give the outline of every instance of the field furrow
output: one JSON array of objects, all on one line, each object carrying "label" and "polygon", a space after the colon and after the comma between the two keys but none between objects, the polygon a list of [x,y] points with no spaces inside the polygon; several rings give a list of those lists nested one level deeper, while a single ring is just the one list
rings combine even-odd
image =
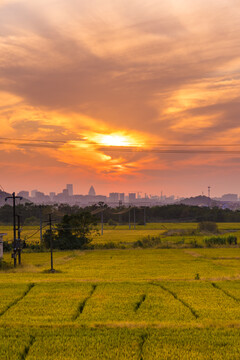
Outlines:
[{"label": "field furrow", "polygon": [[[205,282],[198,281],[194,282],[171,282],[167,283],[167,288],[176,294],[180,298],[196,311],[199,316],[199,320],[210,320],[215,321],[219,320],[228,321],[240,321],[240,308],[239,304],[234,299],[230,297],[222,291],[219,291],[218,287],[214,287],[211,282]],[[218,282],[217,286],[221,287],[222,282]]]},{"label": "field furrow", "polygon": [[76,314],[74,315],[72,319],[75,320],[81,315],[87,302],[91,297],[95,291],[97,286],[98,285],[92,285],[92,289],[87,297],[81,302],[80,303],[77,310]]},{"label": "field furrow", "polygon": [[[34,286],[35,285],[30,283],[28,286],[21,284],[16,286],[14,285],[6,285],[4,284],[0,286],[0,316],[2,316],[14,306],[18,304],[30,291]],[[20,296],[19,292],[25,287],[25,289]]]},{"label": "field furrow", "polygon": [[79,301],[83,302],[88,295],[92,288],[90,284],[50,283],[42,283],[40,284],[36,284],[32,291],[13,307],[10,308],[1,318],[1,320],[8,324],[12,322],[17,323],[21,323],[30,325],[60,323],[71,321],[79,305]]}]

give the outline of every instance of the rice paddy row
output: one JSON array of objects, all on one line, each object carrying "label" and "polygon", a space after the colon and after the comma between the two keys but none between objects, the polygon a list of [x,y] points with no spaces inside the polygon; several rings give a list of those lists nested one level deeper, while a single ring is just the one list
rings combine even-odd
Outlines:
[{"label": "rice paddy row", "polygon": [[99,284],[81,283],[56,283],[4,284],[0,285],[1,298],[0,303],[0,325],[46,326],[59,325],[79,325],[94,326],[98,325],[131,326],[145,325],[150,326],[160,326],[189,325],[196,325],[200,324],[206,326],[210,324],[228,324],[236,325],[240,324],[240,282],[203,282],[156,282],[145,284],[137,283],[103,283]]},{"label": "rice paddy row", "polygon": [[9,360],[17,360],[21,359],[34,360],[53,360],[57,359],[64,360],[79,360],[77,359],[97,360],[114,359],[123,360],[131,359],[136,360],[158,360],[163,359],[200,360],[223,360],[227,359],[234,360],[239,359],[240,355],[240,329],[234,329],[129,329],[125,328],[121,329],[70,329],[66,328],[56,329],[29,329],[24,331],[20,330],[8,328],[0,331],[1,342],[0,353],[0,359]]},{"label": "rice paddy row", "polygon": [[[29,360],[76,359],[136,359],[141,360],[154,359],[236,359],[240,357],[240,248],[221,248],[216,249],[143,249],[54,252],[54,268],[58,271],[53,274],[49,273],[50,253],[23,253],[21,267],[0,272],[0,334],[1,338],[0,359],[25,359]],[[10,253],[3,256],[6,262],[11,261]]]}]

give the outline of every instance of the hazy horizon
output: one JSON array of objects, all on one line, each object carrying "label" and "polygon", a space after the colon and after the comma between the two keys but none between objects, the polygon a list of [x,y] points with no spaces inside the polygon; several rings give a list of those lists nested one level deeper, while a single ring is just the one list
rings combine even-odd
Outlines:
[{"label": "hazy horizon", "polygon": [[239,54],[240,8],[238,0],[158,0],[133,0],[129,3],[125,0],[58,1],[48,0],[3,0],[0,4],[0,119],[1,126],[0,153],[1,172],[0,183],[7,192],[37,189],[46,193],[62,190],[68,182],[74,184],[75,193],[86,194],[92,184],[98,194],[107,194],[111,192],[143,192],[160,195],[161,191],[165,194],[185,197],[206,194],[208,186],[212,186],[212,196],[219,196],[225,193],[239,193],[240,170],[238,166],[240,160],[239,121],[240,59]]}]

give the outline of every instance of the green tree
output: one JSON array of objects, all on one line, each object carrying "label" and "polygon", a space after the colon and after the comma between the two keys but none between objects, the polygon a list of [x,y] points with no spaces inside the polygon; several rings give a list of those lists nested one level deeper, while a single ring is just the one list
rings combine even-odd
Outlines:
[{"label": "green tree", "polygon": [[[52,232],[52,236],[53,248],[62,250],[73,249],[86,249],[89,245],[92,240],[92,235],[97,232],[97,223],[95,217],[89,212],[83,212],[75,214],[67,215],[63,216],[62,220],[55,228]],[[50,230],[47,230],[43,237],[46,248],[50,248]]]}]

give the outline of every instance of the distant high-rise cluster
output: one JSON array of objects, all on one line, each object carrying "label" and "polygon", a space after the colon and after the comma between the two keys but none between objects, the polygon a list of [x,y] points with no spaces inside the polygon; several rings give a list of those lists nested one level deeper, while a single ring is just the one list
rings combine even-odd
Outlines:
[{"label": "distant high-rise cluster", "polygon": [[[28,191],[20,191],[17,195],[29,200],[37,204],[58,204],[65,203],[71,205],[78,205],[83,207],[100,203],[104,203],[111,207],[124,206],[153,206],[177,203],[187,200],[183,198],[176,198],[174,195],[166,197],[161,190],[160,195],[147,195],[145,192],[144,196],[141,196],[142,192],[139,191],[135,192],[130,192],[127,194],[120,192],[113,192],[109,193],[109,196],[99,195],[98,196],[93,185],[91,185],[87,195],[74,194],[73,188],[73,184],[67,184],[65,189],[60,193],[51,192],[47,195],[35,189],[30,192]],[[214,203],[218,202],[217,206],[224,208],[230,208],[232,209],[239,208],[239,202],[240,200],[238,194],[229,193],[225,194],[220,197],[210,197],[210,187],[208,187],[208,197],[202,195],[202,196],[190,199],[188,204],[192,205],[194,200],[198,206],[211,206],[212,202]],[[209,198],[209,201],[205,200]]]},{"label": "distant high-rise cluster", "polygon": [[140,192],[131,192],[127,194],[120,192],[113,192],[109,193],[109,196],[101,195],[97,195],[94,187],[92,184],[90,187],[87,195],[74,194],[73,188],[73,184],[67,184],[65,189],[63,189],[61,193],[56,194],[55,192],[51,192],[47,195],[41,192],[36,189],[32,190],[30,195],[29,191],[21,191],[17,194],[34,202],[34,203],[41,204],[67,203],[71,205],[75,205],[76,204],[82,206],[92,205],[98,203],[105,203],[111,206],[133,205],[140,206],[148,206],[160,204],[166,202],[170,203],[174,202],[175,198],[174,196],[170,197],[147,196],[147,194],[143,197],[140,196]]}]

